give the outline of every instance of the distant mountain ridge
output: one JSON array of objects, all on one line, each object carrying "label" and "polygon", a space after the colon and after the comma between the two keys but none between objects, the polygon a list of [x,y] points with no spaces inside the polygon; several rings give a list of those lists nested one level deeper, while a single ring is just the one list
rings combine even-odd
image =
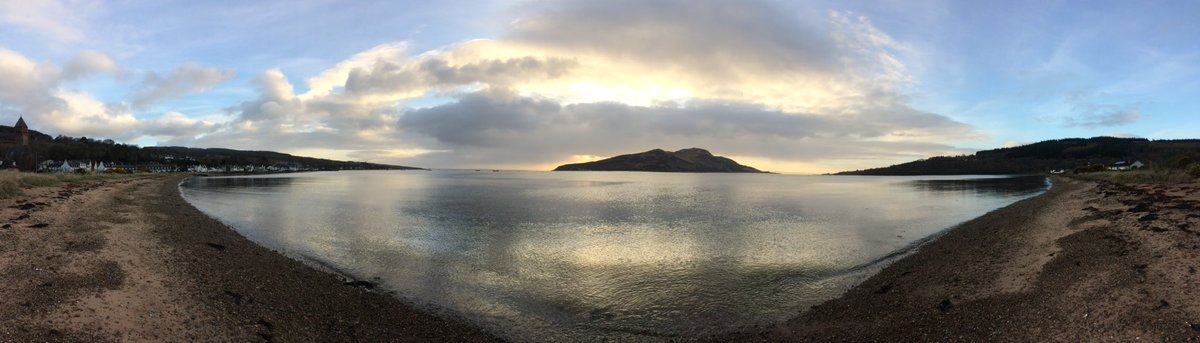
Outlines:
[{"label": "distant mountain ridge", "polygon": [[[110,163],[138,164],[145,163],[156,163],[181,167],[196,165],[206,165],[211,167],[252,165],[257,166],[270,166],[277,165],[300,166],[320,170],[389,169],[396,170],[421,168],[361,162],[340,161],[309,157],[298,156],[270,151],[250,151],[219,148],[156,147],[146,147],[117,143],[111,140],[97,140],[84,137],[78,138],[63,136],[53,137],[34,130],[30,130],[30,146],[36,153],[39,160],[89,160]],[[16,138],[16,130],[11,126],[0,125],[0,151],[7,151],[17,145]]]},{"label": "distant mountain ridge", "polygon": [[982,174],[986,175],[1042,173],[1057,169],[1071,169],[1092,164],[1111,164],[1118,161],[1141,161],[1146,164],[1165,163],[1183,157],[1200,157],[1200,139],[1172,140],[1152,140],[1137,138],[1093,137],[1050,140],[1020,146],[980,151],[970,155],[936,157],[879,168],[841,172],[837,175],[951,175]]},{"label": "distant mountain ridge", "polygon": [[728,158],[713,155],[708,151],[697,147],[670,152],[660,149],[655,149],[640,153],[622,155],[598,161],[561,165],[553,171],[637,171],[660,172],[727,173],[763,173],[757,169],[740,164]]}]

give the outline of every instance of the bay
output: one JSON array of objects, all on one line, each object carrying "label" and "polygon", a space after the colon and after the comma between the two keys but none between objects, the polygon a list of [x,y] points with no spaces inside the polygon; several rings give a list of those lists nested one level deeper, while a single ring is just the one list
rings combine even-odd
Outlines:
[{"label": "bay", "polygon": [[1046,190],[1050,186],[1044,177],[949,176],[945,177],[800,176],[765,174],[702,174],[605,172],[371,171],[344,171],[251,176],[190,178],[180,185],[183,197],[202,211],[227,224],[251,240],[307,262],[375,283],[414,304],[447,315],[461,316],[505,338],[520,341],[647,341],[697,337],[787,320],[812,305],[837,296],[898,257],[957,224]]}]

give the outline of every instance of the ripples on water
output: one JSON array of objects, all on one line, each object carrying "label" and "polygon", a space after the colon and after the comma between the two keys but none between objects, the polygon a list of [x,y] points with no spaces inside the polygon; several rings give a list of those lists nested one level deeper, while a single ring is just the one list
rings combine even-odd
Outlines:
[{"label": "ripples on water", "polygon": [[377,172],[328,172],[245,177],[191,178],[181,186],[184,196],[198,208],[228,224],[256,242],[363,279],[378,278],[383,285],[414,304],[463,316],[509,339],[544,341],[599,340],[655,340],[665,337],[695,337],[784,320],[813,304],[835,297],[882,266],[877,262],[902,252],[946,228],[1045,190],[1048,184],[1044,177],[869,177],[597,172],[525,172],[383,171]]}]

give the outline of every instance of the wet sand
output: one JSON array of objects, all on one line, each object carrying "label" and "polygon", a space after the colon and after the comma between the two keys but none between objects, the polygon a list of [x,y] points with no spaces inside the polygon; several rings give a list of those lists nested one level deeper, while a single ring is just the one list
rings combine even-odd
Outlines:
[{"label": "wet sand", "polygon": [[818,342],[863,341],[989,341],[1179,341],[1200,339],[1200,210],[1200,184],[1130,186],[1056,178],[1050,191],[969,221],[893,264],[846,293],[843,297],[820,304],[789,322],[761,331],[719,337],[723,341],[811,341]]},{"label": "wet sand", "polygon": [[250,342],[259,341],[482,342],[498,340],[461,320],[440,317],[416,309],[387,294],[368,289],[362,283],[348,284],[338,276],[317,270],[252,243],[189,205],[179,195],[177,184],[185,176],[154,176],[116,182],[102,182],[27,190],[24,197],[0,200],[0,297],[0,341],[225,341]]}]

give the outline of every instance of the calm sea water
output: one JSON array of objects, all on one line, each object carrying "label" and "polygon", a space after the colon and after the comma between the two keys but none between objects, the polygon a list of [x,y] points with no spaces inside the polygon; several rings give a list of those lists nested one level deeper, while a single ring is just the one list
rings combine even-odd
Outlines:
[{"label": "calm sea water", "polygon": [[814,304],[837,296],[892,259],[949,227],[1046,190],[1048,182],[1044,177],[894,177],[588,172],[363,171],[306,173],[263,176],[190,178],[180,186],[184,197],[199,209],[229,225],[257,243],[361,279],[374,280],[406,300],[429,309],[466,318],[502,336],[523,341],[621,340],[630,341],[696,337],[785,320]]}]

